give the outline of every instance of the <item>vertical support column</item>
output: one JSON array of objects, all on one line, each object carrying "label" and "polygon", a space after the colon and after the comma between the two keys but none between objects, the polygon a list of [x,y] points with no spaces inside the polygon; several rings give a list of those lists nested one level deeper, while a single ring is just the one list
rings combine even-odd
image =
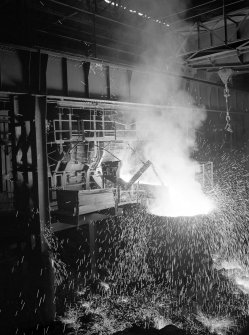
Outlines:
[{"label": "vertical support column", "polygon": [[17,198],[17,194],[16,189],[17,191],[17,165],[16,156],[17,152],[16,147],[17,143],[16,140],[16,118],[18,114],[18,101],[16,96],[15,95],[12,99],[12,106],[10,114],[10,131],[11,135],[12,155],[12,171],[14,190],[14,206],[17,210],[17,203],[16,205]]},{"label": "vertical support column", "polygon": [[2,89],[2,70],[1,61],[0,64],[0,92]]},{"label": "vertical support column", "polygon": [[62,113],[60,109],[58,114],[59,120],[59,129],[60,133],[59,131],[60,148],[60,154],[62,154],[63,150],[63,134],[62,129],[63,131],[62,122]]},{"label": "vertical support column", "polygon": [[97,130],[96,115],[97,111],[95,109],[93,112],[93,126],[94,134],[93,138],[94,144],[94,153],[95,157],[97,157],[99,148],[98,149],[97,139],[98,135]]},{"label": "vertical support column", "polygon": [[[41,305],[40,318],[39,322],[46,324],[52,321],[55,315],[54,294],[54,277],[51,258],[45,238],[45,227],[50,227],[49,195],[47,154],[46,133],[46,124],[47,104],[45,96],[36,96],[31,98],[32,100],[32,106],[34,109],[35,133],[36,152],[34,151],[37,157],[33,157],[36,167],[36,171],[34,174],[34,187],[37,185],[37,190],[34,189],[34,195],[36,199],[39,212],[34,223],[38,225],[39,223],[40,237],[40,250],[34,256],[32,260],[36,266],[34,266],[33,280],[37,280],[37,284],[33,286],[38,289],[43,295],[43,304]],[[35,272],[36,268],[40,271],[39,276],[37,272]]]},{"label": "vertical support column", "polygon": [[131,86],[132,72],[131,70],[127,70],[127,77],[128,83],[128,87],[129,101],[131,101],[131,92],[132,94],[131,90]]},{"label": "vertical support column", "polygon": [[[4,174],[2,164],[4,157],[4,152],[2,144],[0,146],[0,192],[3,192],[3,182],[4,184],[3,177]],[[0,135],[3,131],[3,125],[0,121]]]},{"label": "vertical support column", "polygon": [[78,230],[79,228],[79,210],[80,202],[79,200],[80,196],[80,192],[75,192],[75,218],[76,229]]},{"label": "vertical support column", "polygon": [[37,171],[38,201],[40,221],[41,239],[41,252],[45,251],[44,237],[44,229],[46,225],[50,225],[49,197],[48,173],[47,172],[47,156],[46,133],[46,97],[38,97],[34,97],[35,101],[35,120],[36,140],[37,162]]},{"label": "vertical support column", "polygon": [[63,57],[62,60],[62,68],[63,84],[63,91],[65,96],[68,96],[69,95],[68,86],[68,71],[67,62],[67,58]]},{"label": "vertical support column", "polygon": [[115,197],[115,215],[118,215],[119,213],[119,208],[118,206],[120,202],[121,192],[119,180],[120,180],[120,174],[121,166],[121,162],[118,162],[118,167],[116,171],[116,181],[115,186],[116,190]]},{"label": "vertical support column", "polygon": [[84,76],[85,84],[85,92],[86,98],[90,98],[89,81],[89,76],[90,66],[90,62],[84,62],[83,65]]},{"label": "vertical support column", "polygon": [[89,224],[89,239],[90,253],[91,271],[91,277],[94,278],[96,277],[96,272],[97,274],[96,267],[96,231],[95,222],[93,221],[92,220]]},{"label": "vertical support column", "polygon": [[[46,125],[46,97],[25,95],[24,96],[14,97],[12,106],[12,137],[13,153],[12,158],[14,186],[15,187],[16,229],[20,231],[20,236],[23,240],[25,247],[22,251],[22,261],[20,267],[20,274],[16,283],[15,292],[22,292],[22,297],[26,304],[19,316],[15,318],[15,313],[9,311],[11,320],[8,323],[10,327],[18,327],[30,328],[34,327],[38,324],[46,325],[53,320],[55,315],[54,294],[54,278],[52,264],[48,246],[45,237],[45,227],[50,225],[48,179],[47,168]],[[10,305],[15,306],[15,302],[20,300],[13,292],[6,292],[10,297]],[[6,273],[6,280],[11,280],[8,276]]]},{"label": "vertical support column", "polygon": [[111,87],[110,72],[110,66],[108,66],[106,67],[107,83],[107,99],[111,99]]}]

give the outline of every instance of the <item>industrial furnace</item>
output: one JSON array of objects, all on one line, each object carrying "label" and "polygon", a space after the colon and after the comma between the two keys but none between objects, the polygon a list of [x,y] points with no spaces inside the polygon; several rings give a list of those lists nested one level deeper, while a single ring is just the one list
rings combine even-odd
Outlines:
[{"label": "industrial furnace", "polygon": [[[143,159],[141,147],[148,141],[145,131],[143,136],[137,133],[134,115],[137,111],[133,104],[111,104],[107,102],[87,101],[49,101],[47,119],[47,143],[49,190],[52,214],[62,222],[74,222],[77,226],[79,222],[79,216],[114,208],[117,214],[119,208],[126,204],[141,203],[146,206],[148,199],[153,197],[153,185],[147,185],[146,181],[138,182],[147,169],[151,169],[156,178],[157,187],[165,187],[152,161]],[[204,188],[212,189],[213,179],[213,167],[212,162],[200,164],[200,168],[195,177]],[[125,166],[131,164],[130,159],[134,168],[127,175]],[[147,110],[153,108],[161,111],[161,107],[149,106],[142,106]]]}]

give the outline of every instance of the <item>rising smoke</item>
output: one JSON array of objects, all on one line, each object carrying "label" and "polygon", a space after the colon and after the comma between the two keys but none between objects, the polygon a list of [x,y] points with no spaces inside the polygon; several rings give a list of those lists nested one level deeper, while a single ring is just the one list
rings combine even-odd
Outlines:
[{"label": "rising smoke", "polygon": [[[174,21],[177,21],[177,25],[169,29],[152,21],[147,22],[141,38],[142,50],[138,72],[133,73],[132,84],[133,100],[145,104],[164,105],[164,108],[152,108],[131,114],[136,122],[138,138],[143,141],[139,149],[144,161],[149,159],[153,164],[162,182],[165,187],[158,188],[154,194],[155,199],[148,205],[152,213],[165,216],[189,216],[208,213],[212,208],[212,204],[204,194],[200,185],[195,178],[199,168],[198,163],[191,158],[193,151],[197,149],[195,132],[203,123],[206,117],[205,109],[196,107],[192,97],[181,88],[183,69],[179,55],[187,42],[186,38],[176,32],[181,30],[188,31],[188,26],[185,21],[181,21],[179,16],[174,15]],[[121,171],[127,176],[128,170],[131,174],[135,171],[131,151],[130,157],[126,157]],[[140,180],[141,183],[159,183],[155,176],[153,169],[149,169]],[[170,7],[171,1],[167,1],[167,8],[166,15],[169,16],[176,12],[176,1],[172,1],[172,6]],[[151,12],[159,14],[157,9],[150,8]],[[139,71],[150,74],[141,76]],[[178,2],[179,7],[183,2]],[[156,0],[154,6],[158,5]]]}]

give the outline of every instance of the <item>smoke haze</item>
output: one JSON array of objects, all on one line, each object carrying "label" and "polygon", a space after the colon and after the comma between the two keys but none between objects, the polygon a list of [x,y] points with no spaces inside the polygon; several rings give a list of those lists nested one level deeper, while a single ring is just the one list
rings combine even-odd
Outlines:
[{"label": "smoke haze", "polygon": [[[162,105],[165,107],[142,110],[136,113],[132,113],[131,117],[135,119],[138,138],[143,142],[139,147],[139,155],[144,161],[150,160],[153,164],[165,187],[155,193],[155,199],[150,205],[150,209],[154,214],[172,216],[206,214],[211,210],[212,204],[203,193],[200,184],[194,179],[199,168],[198,163],[191,159],[191,155],[196,148],[196,141],[195,132],[202,124],[206,117],[205,110],[196,107],[192,98],[187,92],[181,89],[181,80],[182,70],[181,59],[177,57],[186,42],[185,38],[175,32],[170,34],[165,27],[154,22],[147,22],[142,38],[143,51],[141,55],[138,70],[150,73],[149,77],[133,74],[133,100],[146,104]],[[132,150],[124,158],[121,175],[127,179],[129,174],[134,173],[135,165]],[[153,171],[149,169],[141,178],[141,183],[159,183]],[[182,2],[172,2],[172,7],[167,0],[167,15],[171,15],[177,11],[176,4],[180,5],[178,11],[182,10]],[[180,17],[173,16],[177,23],[177,29],[188,29],[186,22],[179,23]],[[168,76],[161,74],[167,72]],[[156,9],[150,9],[154,13]]]}]

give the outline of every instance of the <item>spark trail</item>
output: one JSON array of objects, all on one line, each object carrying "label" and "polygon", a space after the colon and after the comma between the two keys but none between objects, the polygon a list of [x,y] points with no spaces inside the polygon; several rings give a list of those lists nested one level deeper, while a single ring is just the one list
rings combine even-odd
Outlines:
[{"label": "spark trail", "polygon": [[248,314],[248,258],[247,254],[249,230],[247,223],[248,218],[247,169],[247,159],[245,154],[234,152],[215,156],[215,186],[209,195],[217,205],[216,210],[208,215],[172,218],[152,215],[142,208],[129,209],[123,217],[110,219],[99,224],[97,230],[97,260],[98,276],[94,282],[89,282],[89,272],[84,270],[89,267],[89,260],[81,249],[78,254],[77,266],[71,266],[70,280],[74,280],[74,304],[68,302],[67,312],[64,317],[68,324],[71,315],[72,329],[76,329],[81,334],[93,334],[97,332],[104,334],[113,334],[135,324],[147,328],[156,327],[160,324],[174,324],[195,334],[239,334],[245,325]]}]

